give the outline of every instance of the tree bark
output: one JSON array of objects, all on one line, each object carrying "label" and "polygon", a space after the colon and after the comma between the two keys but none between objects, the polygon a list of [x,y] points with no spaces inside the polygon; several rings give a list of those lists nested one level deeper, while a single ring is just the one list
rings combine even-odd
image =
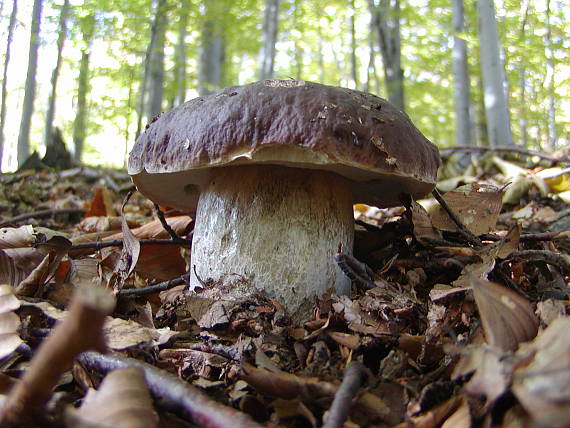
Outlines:
[{"label": "tree bark", "polygon": [[477,0],[478,18],[478,27],[480,43],[480,60],[484,91],[484,98],[488,138],[491,146],[509,146],[513,145],[507,101],[505,91],[505,76],[500,56],[500,48],[494,4],[494,0]]},{"label": "tree bark", "polygon": [[386,88],[388,100],[395,106],[403,111],[405,104],[403,78],[403,70],[401,64],[400,18],[400,4],[399,0],[369,0],[370,11],[374,20],[383,61]]},{"label": "tree bark", "polygon": [[34,103],[36,88],[36,77],[39,39],[43,1],[41,0],[34,0],[32,15],[32,22],[30,34],[30,39],[29,56],[22,115],[18,140],[17,157],[19,165],[26,160],[30,152],[30,133],[31,121],[34,107]]},{"label": "tree bark", "polygon": [[[527,130],[528,126],[527,122],[526,105],[526,91],[527,87],[526,70],[526,66],[525,61],[519,61],[518,68],[519,66],[519,82],[521,94],[520,96],[519,111],[519,122],[522,147],[528,147],[528,134]],[[521,14],[523,17],[519,31],[519,40],[523,42],[526,40],[526,28],[528,21],[530,6],[530,0],[525,0],[521,5]]]},{"label": "tree bark", "polygon": [[276,46],[278,31],[280,0],[266,0],[265,3],[264,19],[262,29],[262,47],[259,56],[259,65],[260,63],[259,76],[260,80],[273,78],[274,64],[276,52]]},{"label": "tree bark", "polygon": [[220,25],[219,17],[215,16],[214,10],[215,5],[213,0],[204,1],[205,12],[201,32],[199,73],[198,80],[198,90],[200,95],[206,95],[223,86],[224,80],[225,52],[226,44],[222,25]]},{"label": "tree bark", "polygon": [[147,116],[149,123],[155,115],[161,113],[162,109],[164,78],[164,51],[166,24],[167,0],[157,0],[157,4],[152,28],[154,43],[152,46],[149,64],[150,68],[149,102]]},{"label": "tree bark", "polygon": [[471,138],[472,134],[470,114],[470,84],[468,71],[467,54],[467,46],[462,34],[465,30],[464,19],[464,4],[463,0],[453,0],[453,23],[454,41],[452,53],[452,58],[454,81],[454,92],[456,116],[456,145],[463,146],[471,145]]},{"label": "tree bark", "polygon": [[73,138],[75,150],[74,155],[75,159],[80,161],[82,154],[86,135],[87,119],[87,95],[89,91],[90,58],[91,48],[95,27],[95,18],[91,15],[86,16],[82,26],[83,38],[82,43],[83,43],[78,82],[77,99],[76,114],[73,129]]},{"label": "tree bark", "polygon": [[6,46],[6,51],[3,72],[1,95],[2,98],[0,110],[0,174],[2,171],[2,164],[4,149],[4,131],[6,114],[7,82],[8,67],[10,60],[10,54],[11,44],[17,16],[17,0],[13,0],[13,6],[9,22]]},{"label": "tree bark", "polygon": [[52,72],[51,81],[51,92],[49,96],[46,117],[44,137],[44,142],[47,148],[51,143],[53,136],[53,124],[55,113],[55,104],[57,89],[57,85],[62,59],[62,53],[67,33],[67,24],[69,8],[69,0],[64,0],[60,14],[59,23],[59,31],[57,45],[57,57],[55,66]]},{"label": "tree bark", "polygon": [[178,37],[177,44],[175,48],[174,90],[174,94],[170,106],[172,108],[183,103],[186,98],[186,64],[187,60],[186,45],[186,39],[188,23],[188,13],[190,5],[188,0],[181,0],[180,4],[178,28]]}]

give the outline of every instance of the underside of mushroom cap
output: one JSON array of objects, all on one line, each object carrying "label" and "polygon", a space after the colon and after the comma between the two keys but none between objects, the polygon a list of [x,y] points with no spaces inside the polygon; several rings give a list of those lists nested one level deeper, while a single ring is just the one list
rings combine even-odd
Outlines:
[{"label": "underside of mushroom cap", "polygon": [[420,198],[434,187],[440,160],[437,148],[416,129],[407,115],[380,98],[363,92],[296,80],[267,80],[246,85],[230,87],[208,96],[194,99],[162,115],[148,126],[146,130],[138,139],[129,157],[129,172],[140,191],[158,203],[194,210],[200,190],[210,180],[213,169],[230,165],[270,164],[334,172],[350,179],[354,201],[380,206],[399,205],[399,195],[405,192]]}]

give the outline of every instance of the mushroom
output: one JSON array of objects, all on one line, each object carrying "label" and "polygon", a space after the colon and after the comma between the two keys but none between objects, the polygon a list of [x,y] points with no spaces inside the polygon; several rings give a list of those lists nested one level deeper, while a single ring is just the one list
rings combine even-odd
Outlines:
[{"label": "mushroom", "polygon": [[128,171],[139,190],[156,203],[195,211],[195,226],[192,246],[190,287],[196,287],[206,280],[229,287],[247,283],[282,303],[293,313],[297,313],[316,297],[333,288],[338,294],[349,294],[351,283],[334,262],[334,256],[340,247],[346,254],[352,252],[354,230],[352,204],[363,203],[382,207],[398,205],[401,193],[421,197],[433,189],[440,160],[437,148],[416,129],[407,115],[377,96],[354,90],[295,80],[267,80],[246,85],[230,87],[213,94],[191,100],[156,118],[139,138],[130,154]]}]

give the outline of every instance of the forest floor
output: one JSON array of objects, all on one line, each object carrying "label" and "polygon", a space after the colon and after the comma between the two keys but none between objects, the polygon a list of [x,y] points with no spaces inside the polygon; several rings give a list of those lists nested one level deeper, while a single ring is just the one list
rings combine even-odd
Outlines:
[{"label": "forest floor", "polygon": [[353,282],[352,296],[327,295],[316,301],[308,321],[297,325],[279,303],[259,293],[243,296],[185,293],[193,220],[186,213],[157,208],[137,192],[124,202],[133,188],[127,173],[86,167],[58,171],[31,171],[0,175],[0,359],[0,426],[179,427],[203,426],[236,427],[535,427],[570,427],[570,172],[538,157],[488,153],[446,160],[438,187],[444,200],[406,201],[404,207],[381,209],[356,204],[354,255],[338,253],[336,261]]}]

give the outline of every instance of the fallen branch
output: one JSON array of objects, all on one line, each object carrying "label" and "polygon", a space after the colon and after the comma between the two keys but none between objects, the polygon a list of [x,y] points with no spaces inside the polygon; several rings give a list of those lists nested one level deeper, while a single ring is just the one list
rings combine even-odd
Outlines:
[{"label": "fallen branch", "polygon": [[[118,240],[92,242],[88,243],[75,244],[71,246],[69,251],[83,250],[88,249],[94,250],[98,250],[109,247],[113,247],[115,246],[119,247],[123,245],[123,239],[117,239]],[[191,245],[191,239],[176,238],[176,240],[170,239],[146,239],[140,240],[140,245],[170,245],[174,244],[181,245]]]},{"label": "fallen branch", "polygon": [[363,364],[357,361],[352,361],[349,366],[345,369],[343,380],[339,388],[336,392],[333,402],[329,410],[328,416],[325,423],[323,424],[323,428],[341,428],[343,427],[353,403],[353,400],[356,396],[365,376],[364,368]]},{"label": "fallen branch", "polygon": [[535,156],[545,160],[551,161],[555,163],[570,162],[570,157],[559,157],[540,152],[539,152],[517,147],[500,147],[466,146],[457,146],[451,148],[440,150],[440,154],[445,157],[450,155],[455,152],[498,152],[515,153],[530,156]]},{"label": "fallen branch", "polygon": [[455,212],[451,208],[447,203],[440,193],[435,189],[431,192],[434,197],[446,212],[457,228],[459,233],[470,243],[474,246],[479,248],[482,247],[482,243],[480,239],[471,232],[461,221]]},{"label": "fallen branch", "polygon": [[26,213],[21,214],[6,220],[0,222],[0,227],[3,227],[32,218],[42,218],[54,216],[60,214],[84,214],[86,210],[78,208],[69,208],[65,209],[48,209],[42,210]]},{"label": "fallen branch", "polygon": [[85,352],[79,356],[78,360],[87,369],[103,374],[121,368],[136,367],[143,370],[146,383],[153,397],[166,409],[201,426],[213,428],[233,427],[238,428],[262,428],[246,414],[212,400],[199,390],[169,373],[143,362],[130,358],[114,355],[105,355],[94,352]]},{"label": "fallen branch", "polygon": [[183,285],[187,283],[189,276],[188,274],[184,275],[184,276],[167,281],[152,285],[143,288],[125,289],[121,289],[117,294],[118,297],[139,297],[164,291],[178,285]]},{"label": "fallen branch", "polygon": [[106,347],[103,332],[103,325],[105,318],[114,308],[115,300],[107,290],[100,287],[81,287],[75,294],[71,303],[68,315],[53,331],[40,346],[22,378],[9,393],[0,415],[0,426],[23,426],[42,410],[62,374],[70,369],[76,356],[84,351],[93,349],[104,351]]},{"label": "fallen branch", "polygon": [[535,262],[540,261],[560,268],[563,274],[570,275],[570,264],[569,257],[549,251],[541,250],[525,250],[511,253],[505,261],[530,261]]}]

